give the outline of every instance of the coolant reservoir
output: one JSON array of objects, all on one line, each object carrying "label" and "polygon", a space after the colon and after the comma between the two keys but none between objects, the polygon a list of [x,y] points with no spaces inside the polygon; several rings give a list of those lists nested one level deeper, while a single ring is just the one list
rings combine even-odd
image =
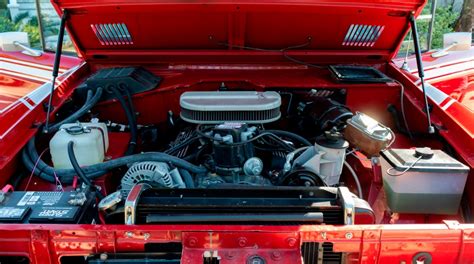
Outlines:
[{"label": "coolant reservoir", "polygon": [[50,150],[53,164],[55,169],[69,169],[74,168],[70,162],[68,152],[68,143],[73,140],[74,144],[74,152],[77,160],[80,166],[87,166],[96,164],[104,161],[105,154],[109,146],[107,128],[104,123],[93,122],[91,123],[77,123],[65,124],[61,126],[59,131],[54,135],[50,142]]}]

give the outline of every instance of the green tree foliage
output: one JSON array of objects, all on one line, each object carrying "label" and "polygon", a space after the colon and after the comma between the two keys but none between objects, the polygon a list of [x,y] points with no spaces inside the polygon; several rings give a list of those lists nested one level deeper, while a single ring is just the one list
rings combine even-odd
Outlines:
[{"label": "green tree foliage", "polygon": [[[457,13],[452,10],[452,5],[447,7],[440,7],[436,8],[434,29],[432,36],[432,45],[431,49],[438,49],[443,47],[443,36],[445,33],[454,32],[454,28],[457,20],[459,16],[459,13]],[[420,46],[424,51],[427,47],[427,42],[429,25],[430,21],[428,20],[417,20],[417,27],[420,38]],[[406,55],[407,49],[409,54],[413,54],[414,50],[413,42],[411,36],[411,30],[407,35],[404,40],[397,56],[401,57]],[[431,7],[428,4],[423,10],[422,14],[430,14]]]},{"label": "green tree foliage", "polygon": [[0,16],[0,32],[16,31],[16,25],[6,16]]},{"label": "green tree foliage", "polygon": [[8,1],[6,0],[0,0],[0,11],[5,10],[6,12]]},{"label": "green tree foliage", "polygon": [[37,19],[37,17],[35,16],[30,17],[28,13],[24,12],[25,13],[21,13],[12,21],[6,16],[0,16],[0,32],[17,31],[26,32],[28,35],[31,47],[36,48],[41,48],[40,35]]},{"label": "green tree foliage", "polygon": [[[436,8],[434,29],[432,39],[432,49],[437,49],[443,47],[443,34],[453,32],[457,20],[459,16],[459,14],[453,11],[451,6],[446,7],[440,7]],[[428,29],[429,27],[429,21],[419,21],[418,24],[418,29],[421,35],[420,40],[426,47]],[[426,7],[423,12],[427,12],[427,8]]]}]

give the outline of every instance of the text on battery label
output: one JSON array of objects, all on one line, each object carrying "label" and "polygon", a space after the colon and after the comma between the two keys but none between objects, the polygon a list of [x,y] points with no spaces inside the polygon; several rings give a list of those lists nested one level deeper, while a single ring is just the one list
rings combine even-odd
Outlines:
[{"label": "text on battery label", "polygon": [[55,217],[59,218],[63,217],[63,216],[68,214],[70,210],[68,209],[47,209],[42,211],[37,215],[40,217]]},{"label": "text on battery label", "polygon": [[16,218],[21,217],[24,211],[24,209],[18,208],[7,207],[5,208],[0,208],[0,217],[3,218]]},{"label": "text on battery label", "polygon": [[20,200],[17,205],[20,206],[25,206],[30,199],[34,194],[34,192],[26,192],[25,194]]}]

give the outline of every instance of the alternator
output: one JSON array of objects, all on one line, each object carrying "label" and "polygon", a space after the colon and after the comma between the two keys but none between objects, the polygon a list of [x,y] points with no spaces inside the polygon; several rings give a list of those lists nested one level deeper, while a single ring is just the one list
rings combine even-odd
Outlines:
[{"label": "alternator", "polygon": [[185,188],[185,185],[177,169],[170,170],[169,166],[165,163],[161,162],[139,162],[131,166],[124,176],[121,181],[121,188],[122,194],[126,197],[134,185],[145,182],[162,187],[169,188]]}]

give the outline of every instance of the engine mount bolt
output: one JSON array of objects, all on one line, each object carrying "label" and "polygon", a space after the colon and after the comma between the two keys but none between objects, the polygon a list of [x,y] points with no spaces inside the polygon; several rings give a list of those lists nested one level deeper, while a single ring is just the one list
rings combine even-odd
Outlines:
[{"label": "engine mount bolt", "polygon": [[245,237],[241,237],[238,239],[238,243],[240,247],[244,247],[247,243],[247,239]]},{"label": "engine mount bolt", "polygon": [[353,233],[349,232],[348,231],[345,235],[345,238],[348,239],[352,239],[353,237]]},{"label": "engine mount bolt", "polygon": [[287,241],[288,245],[291,247],[295,246],[297,240],[294,238],[288,238]]}]

